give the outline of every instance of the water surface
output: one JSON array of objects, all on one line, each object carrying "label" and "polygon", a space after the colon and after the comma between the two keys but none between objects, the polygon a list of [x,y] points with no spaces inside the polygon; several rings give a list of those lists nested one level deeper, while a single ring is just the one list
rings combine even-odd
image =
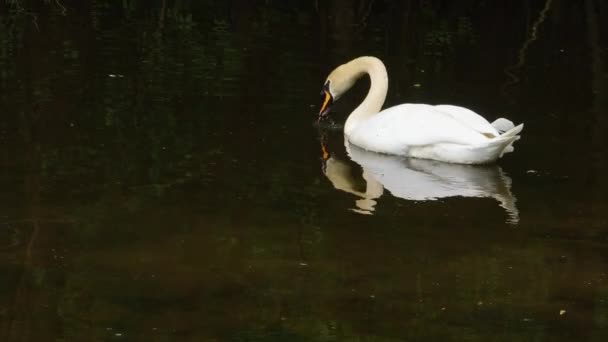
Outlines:
[{"label": "water surface", "polygon": [[[607,145],[608,72],[606,68],[606,5],[598,1],[463,2],[455,5],[440,1],[359,1],[357,7],[346,1],[234,1],[123,1],[0,1],[0,332],[3,341],[139,340],[144,341],[399,341],[403,340],[508,341],[604,341],[608,336],[608,216]],[[403,102],[448,103],[469,107],[491,120],[503,116],[526,125],[516,149],[491,167],[464,169],[347,151],[340,130],[314,127],[319,92],[326,74],[336,65],[363,54],[380,56],[388,67],[390,82],[387,106]],[[364,80],[337,104],[331,118],[339,125],[363,97],[368,85]],[[338,187],[327,174],[329,158],[348,180]],[[431,193],[425,183],[431,175],[440,188]]]}]

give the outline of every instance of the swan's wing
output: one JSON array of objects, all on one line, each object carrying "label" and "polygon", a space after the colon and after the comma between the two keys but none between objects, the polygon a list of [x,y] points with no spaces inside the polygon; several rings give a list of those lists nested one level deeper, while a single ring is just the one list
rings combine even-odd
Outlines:
[{"label": "swan's wing", "polygon": [[512,121],[509,120],[504,118],[499,118],[494,121],[493,121],[491,125],[501,133],[501,134],[510,130],[514,128],[515,126]]},{"label": "swan's wing", "polygon": [[483,117],[469,109],[462,107],[451,105],[438,105],[433,107],[434,108],[448,114],[458,121],[471,128],[483,134],[488,134],[494,136],[498,136],[499,134],[496,127],[491,124]]},{"label": "swan's wing", "polygon": [[439,110],[433,106],[422,104],[404,104],[386,109],[359,124],[348,139],[353,143],[368,150],[392,154],[403,154],[405,148],[409,146],[421,146],[437,144],[447,144],[470,145],[486,144],[489,139],[478,131],[466,125],[449,114]]}]

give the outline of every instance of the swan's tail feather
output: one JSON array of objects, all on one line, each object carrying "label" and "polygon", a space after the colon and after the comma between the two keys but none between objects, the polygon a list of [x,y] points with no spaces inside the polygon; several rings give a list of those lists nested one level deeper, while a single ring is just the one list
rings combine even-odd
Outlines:
[{"label": "swan's tail feather", "polygon": [[524,124],[522,123],[517,126],[513,127],[502,134],[501,133],[500,137],[507,137],[516,136],[523,130]]},{"label": "swan's tail feather", "polygon": [[[503,157],[504,153],[509,153],[514,151],[514,147],[512,146],[513,142],[520,139],[519,133],[523,130],[524,125],[523,123],[519,125],[511,128],[499,136],[498,139],[505,138],[507,138],[511,141],[507,144],[506,144],[504,148],[500,154],[499,157]],[[509,120],[503,119],[512,125],[514,125]],[[502,120],[498,118],[495,122],[499,120]],[[496,128],[499,130],[501,129]]]},{"label": "swan's tail feather", "polygon": [[511,121],[507,119],[503,118],[499,118],[494,121],[491,124],[494,128],[500,132],[501,134],[510,130],[515,127],[514,123]]}]

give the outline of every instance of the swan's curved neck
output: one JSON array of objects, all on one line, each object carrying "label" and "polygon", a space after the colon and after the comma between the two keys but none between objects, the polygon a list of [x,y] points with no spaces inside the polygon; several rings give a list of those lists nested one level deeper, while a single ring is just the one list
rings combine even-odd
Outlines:
[{"label": "swan's curved neck", "polygon": [[348,137],[359,124],[380,111],[385,100],[388,88],[388,77],[386,69],[383,63],[378,59],[374,57],[360,57],[346,64],[345,67],[351,69],[351,73],[356,80],[365,74],[369,75],[371,83],[369,91],[363,102],[350,114],[345,124],[344,132]]}]

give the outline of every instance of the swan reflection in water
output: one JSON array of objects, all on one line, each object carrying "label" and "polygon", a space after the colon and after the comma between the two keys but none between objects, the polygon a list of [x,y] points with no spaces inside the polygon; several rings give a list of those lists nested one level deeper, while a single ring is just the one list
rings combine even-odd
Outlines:
[{"label": "swan reflection in water", "polygon": [[498,201],[501,207],[505,209],[509,217],[508,222],[514,224],[519,221],[519,214],[515,204],[516,199],[511,192],[511,179],[496,165],[479,166],[445,163],[436,161],[387,155],[366,151],[345,141],[347,155],[363,169],[362,176],[366,186],[362,186],[361,177],[357,176],[350,163],[345,160],[341,160],[329,152],[324,138],[322,136],[321,143],[323,162],[323,172],[335,189],[353,194],[358,197],[352,210],[362,214],[371,214],[375,211],[376,200],[383,195],[384,188],[394,196],[408,200],[419,201],[426,201],[458,196],[462,197],[493,198]]}]

